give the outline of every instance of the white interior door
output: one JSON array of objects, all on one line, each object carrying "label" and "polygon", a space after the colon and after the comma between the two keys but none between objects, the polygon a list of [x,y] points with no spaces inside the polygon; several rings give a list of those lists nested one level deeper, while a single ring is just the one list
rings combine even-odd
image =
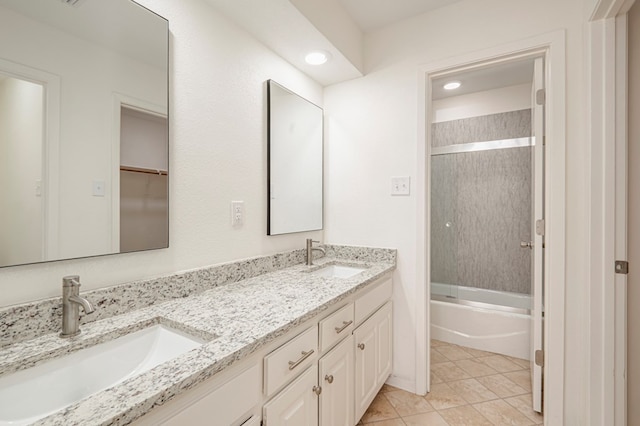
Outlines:
[{"label": "white interior door", "polygon": [[543,332],[544,262],[544,130],[544,67],[543,58],[537,58],[534,65],[533,104],[533,133],[535,142],[533,160],[533,180],[534,184],[533,213],[534,218],[532,231],[533,241],[532,295],[532,308],[531,312],[532,320],[531,365],[533,409],[538,412],[542,412],[543,341]]}]

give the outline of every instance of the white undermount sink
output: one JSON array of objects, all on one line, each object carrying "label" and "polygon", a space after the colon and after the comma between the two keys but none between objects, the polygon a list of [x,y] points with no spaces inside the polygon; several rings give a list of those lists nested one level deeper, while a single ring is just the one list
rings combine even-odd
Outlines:
[{"label": "white undermount sink", "polygon": [[312,274],[324,277],[333,278],[348,278],[363,272],[366,268],[357,267],[340,265],[328,265],[312,272]]},{"label": "white undermount sink", "polygon": [[89,396],[147,371],[156,366],[202,345],[203,340],[159,324],[155,324],[141,330],[116,339],[87,348],[21,371],[16,372],[0,378],[0,426],[29,424]]}]

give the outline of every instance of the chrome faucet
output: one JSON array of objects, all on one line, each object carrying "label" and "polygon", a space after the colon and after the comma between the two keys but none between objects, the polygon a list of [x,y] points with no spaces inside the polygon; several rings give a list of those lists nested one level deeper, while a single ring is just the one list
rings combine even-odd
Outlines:
[{"label": "chrome faucet", "polygon": [[61,337],[71,337],[80,333],[79,322],[80,317],[79,308],[81,305],[86,315],[94,312],[94,306],[86,299],[79,296],[80,277],[76,275],[72,275],[63,277],[63,293],[62,300],[63,306],[62,331],[60,334]]},{"label": "chrome faucet", "polygon": [[313,250],[317,250],[323,253],[324,254],[326,254],[325,249],[320,247],[315,247],[314,248],[313,243],[319,243],[319,241],[315,241],[309,238],[310,239],[306,239],[306,265],[311,266],[309,265],[313,265]]}]

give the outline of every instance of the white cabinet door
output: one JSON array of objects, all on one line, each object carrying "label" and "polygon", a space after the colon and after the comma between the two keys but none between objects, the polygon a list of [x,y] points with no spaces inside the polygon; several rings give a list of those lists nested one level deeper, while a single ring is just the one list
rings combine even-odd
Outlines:
[{"label": "white cabinet door", "polygon": [[318,426],[318,396],[316,393],[317,386],[318,368],[316,363],[298,378],[276,395],[276,397],[266,404],[263,409],[264,426]]},{"label": "white cabinet door", "polygon": [[378,381],[381,387],[382,386],[391,373],[392,367],[392,306],[390,301],[378,312],[379,317],[376,322],[376,372]]},{"label": "white cabinet door", "polygon": [[352,426],[356,423],[354,419],[354,351],[353,336],[349,336],[319,361],[319,382],[322,387],[322,392],[320,396],[320,413],[319,422],[321,426]]},{"label": "white cabinet door", "polygon": [[390,374],[392,365],[392,304],[388,302],[358,328],[354,331],[355,359],[355,422],[359,421]]}]

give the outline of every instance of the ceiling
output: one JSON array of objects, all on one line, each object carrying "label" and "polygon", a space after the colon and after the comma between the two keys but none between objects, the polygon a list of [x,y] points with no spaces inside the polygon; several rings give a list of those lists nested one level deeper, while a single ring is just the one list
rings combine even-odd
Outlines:
[{"label": "ceiling", "polygon": [[414,16],[442,7],[455,3],[462,0],[338,0],[364,33],[381,28],[410,17]]},{"label": "ceiling", "polygon": [[[326,86],[360,77],[366,73],[363,56],[367,33],[440,8],[447,7],[464,0],[206,0],[220,11],[294,66],[322,85]],[[442,90],[442,82],[434,81],[433,94],[436,99],[531,82],[532,76],[532,63],[525,61],[459,73],[455,78],[464,84],[460,89],[451,92]],[[331,59],[325,64],[318,67],[304,63],[304,55],[310,50],[323,50],[329,52]]]},{"label": "ceiling", "polygon": [[[488,66],[446,75],[439,78],[435,78],[432,82],[432,98],[436,100],[454,96],[458,96],[477,92],[484,91],[533,82],[534,59],[527,59]],[[443,86],[446,82],[455,81],[459,81],[462,85],[457,90],[444,90]]]}]

